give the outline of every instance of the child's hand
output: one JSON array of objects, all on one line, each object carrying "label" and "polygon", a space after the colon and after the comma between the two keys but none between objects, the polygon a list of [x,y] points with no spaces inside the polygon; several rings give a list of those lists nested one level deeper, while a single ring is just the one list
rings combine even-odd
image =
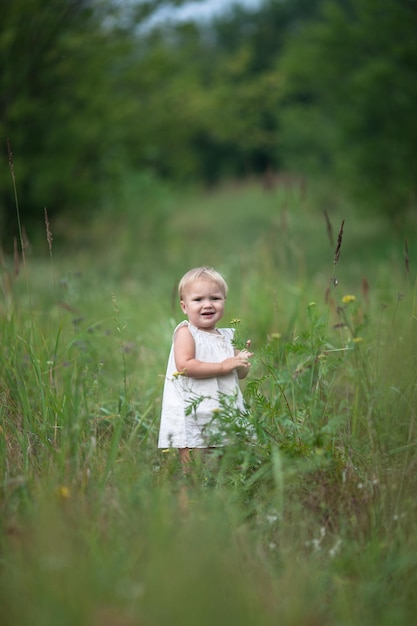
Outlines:
[{"label": "child's hand", "polygon": [[240,351],[239,351],[236,356],[242,358],[246,361],[249,366],[251,364],[246,360],[253,356],[254,353],[250,352],[248,349],[244,349]]},{"label": "child's hand", "polygon": [[248,367],[252,364],[249,362],[249,358],[250,358],[255,354],[247,349],[243,349],[237,353],[236,357],[239,361],[239,363],[238,367]]},{"label": "child's hand", "polygon": [[251,342],[249,339],[246,343],[247,348],[242,350],[238,353],[237,357],[242,358],[243,360],[242,364],[236,368],[237,374],[239,379],[244,379],[247,375],[251,364],[248,359],[253,356],[254,353],[249,351],[249,349]]},{"label": "child's hand", "polygon": [[250,343],[251,343],[249,339],[246,343],[247,348],[241,350],[236,352],[235,356],[227,359],[222,362],[223,372],[227,374],[236,369],[238,373],[239,378],[246,376],[247,371],[251,364],[250,364],[249,360],[253,355],[253,353],[249,351]]}]

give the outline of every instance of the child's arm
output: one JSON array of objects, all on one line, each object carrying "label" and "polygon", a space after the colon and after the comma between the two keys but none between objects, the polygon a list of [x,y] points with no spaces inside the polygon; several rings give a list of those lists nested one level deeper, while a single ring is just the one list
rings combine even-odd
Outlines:
[{"label": "child's arm", "polygon": [[176,366],[179,373],[192,378],[210,378],[228,374],[234,370],[246,372],[250,365],[248,358],[253,355],[246,350],[239,351],[235,356],[228,358],[221,362],[215,363],[202,362],[195,358],[195,343],[190,331],[185,325],[177,330],[174,340],[174,354]]}]

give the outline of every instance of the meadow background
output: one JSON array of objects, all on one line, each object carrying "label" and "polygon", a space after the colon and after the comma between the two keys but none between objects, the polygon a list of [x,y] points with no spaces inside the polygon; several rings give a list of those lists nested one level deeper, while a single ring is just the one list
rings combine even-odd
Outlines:
[{"label": "meadow background", "polygon": [[[137,31],[161,3],[122,3],[60,0],[47,7],[38,0],[5,1],[0,31],[1,74],[0,129],[5,148],[0,157],[1,292],[0,417],[0,623],[5,626],[143,626],[235,624],[302,626],[402,626],[416,620],[416,367],[415,70],[415,10],[404,0],[264,1],[256,11],[239,8],[201,30],[193,23]],[[173,328],[182,318],[175,289],[184,271],[201,264],[214,265],[230,283],[224,322],[235,326],[239,342],[250,338],[255,355],[249,376],[241,383],[257,440],[248,438],[226,405],[222,414],[231,442],[222,455],[197,461],[188,475],[182,472],[176,452],[156,449],[164,375]]]},{"label": "meadow background", "polygon": [[[116,218],[101,219],[82,232],[65,223],[69,249],[55,245],[50,222],[44,238],[15,262],[2,261],[1,498],[1,624],[211,624],[215,621],[234,624],[403,624],[412,621],[415,609],[416,491],[415,269],[412,257],[405,264],[403,243],[388,226],[360,219],[345,205],[325,218],[312,189],[286,186],[267,192],[255,180],[242,184],[229,184],[211,193],[195,190],[183,194],[156,186],[145,201],[152,209],[146,237],[136,221],[135,197]],[[185,269],[200,263],[214,264],[231,284],[225,320],[239,319],[238,336],[251,339],[256,357],[243,390],[259,437],[256,444],[244,440],[239,432],[223,459],[194,468],[192,475],[183,477],[176,453],[156,450],[163,379],[173,326],[182,318],[174,289]]]}]

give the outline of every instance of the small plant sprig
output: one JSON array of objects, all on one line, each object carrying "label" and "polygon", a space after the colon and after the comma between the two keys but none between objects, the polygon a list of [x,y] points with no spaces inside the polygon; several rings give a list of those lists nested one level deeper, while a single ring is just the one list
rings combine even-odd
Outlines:
[{"label": "small plant sprig", "polygon": [[[330,280],[330,285],[326,291],[326,300],[329,304],[328,315],[329,320],[330,309],[332,298],[331,300],[330,291],[331,287],[336,288],[339,282],[336,275],[336,268],[340,258],[341,248],[343,240],[343,236],[345,221],[345,219],[343,219],[339,230],[336,247],[335,248],[333,260],[333,274]],[[329,218],[326,212],[325,213],[327,232],[331,244],[332,246],[333,240],[333,233],[331,223]]]},{"label": "small plant sprig", "polygon": [[[31,294],[29,286],[29,281],[27,273],[26,260],[26,250],[28,246],[28,240],[25,232],[22,226],[20,212],[14,164],[13,155],[9,138],[7,138],[7,146],[9,166],[12,182],[13,191],[18,229],[23,268],[26,282],[26,288],[28,297],[30,313],[32,317],[33,310]],[[20,263],[18,249],[16,239],[14,241],[14,253],[15,275],[17,277],[19,273]]]},{"label": "small plant sprig", "polygon": [[339,284],[336,276],[336,267],[340,257],[341,248],[343,240],[343,233],[345,221],[344,218],[341,223],[341,226],[339,231],[338,236],[337,242],[334,255],[333,266],[334,270],[333,271],[332,283],[335,288]]},{"label": "small plant sprig", "polygon": [[124,345],[122,334],[126,326],[122,326],[120,322],[120,313],[116,296],[112,293],[112,301],[114,313],[115,315],[114,320],[116,324],[116,330],[119,335],[120,345],[121,349],[123,372],[123,387],[124,393],[123,398],[124,399],[120,398],[119,405],[119,413],[121,414],[123,407],[127,401],[128,390],[127,379],[127,371],[125,354]]},{"label": "small plant sprig", "polygon": [[230,325],[235,328],[234,336],[232,342],[233,346],[238,350],[243,350],[249,348],[249,342],[241,337],[241,333],[239,331],[239,325],[241,324],[241,320],[238,318],[234,318],[230,321]]},{"label": "small plant sprig", "polygon": [[53,238],[51,230],[50,225],[48,214],[46,207],[44,207],[44,215],[46,234],[49,252],[52,271],[53,283],[56,291],[56,279],[54,269],[53,255],[52,246]]},{"label": "small plant sprig", "polygon": [[21,223],[20,212],[17,190],[16,180],[14,168],[14,164],[13,155],[9,138],[7,138],[7,148],[8,152],[9,168],[11,175],[16,212],[17,221],[20,241],[22,256],[23,265],[25,266],[25,247],[23,235],[23,231]]}]

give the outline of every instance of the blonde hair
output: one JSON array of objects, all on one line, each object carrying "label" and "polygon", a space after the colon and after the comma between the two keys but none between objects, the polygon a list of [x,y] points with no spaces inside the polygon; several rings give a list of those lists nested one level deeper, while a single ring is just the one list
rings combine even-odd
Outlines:
[{"label": "blonde hair", "polygon": [[178,286],[178,293],[181,300],[185,289],[190,283],[200,280],[211,280],[215,282],[222,291],[226,297],[228,290],[228,286],[225,280],[221,274],[212,268],[207,266],[200,267],[189,270],[181,279]]}]

